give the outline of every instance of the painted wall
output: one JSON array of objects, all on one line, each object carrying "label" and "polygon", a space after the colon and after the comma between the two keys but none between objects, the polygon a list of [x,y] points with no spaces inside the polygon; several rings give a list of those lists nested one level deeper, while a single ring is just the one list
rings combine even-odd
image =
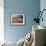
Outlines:
[{"label": "painted wall", "polygon": [[[25,36],[30,30],[31,32],[32,26],[33,25],[37,23],[33,22],[34,17],[38,16],[36,15],[36,11],[37,13],[40,9],[40,0],[4,0],[4,24],[5,28],[4,26],[5,34],[4,32],[5,38],[4,36],[5,40],[10,41],[17,41],[21,38]],[[20,14],[18,13],[23,14],[26,16],[26,24],[22,26],[12,26],[10,23],[10,19],[11,13],[17,13]]]},{"label": "painted wall", "polygon": [[[40,21],[40,25],[44,26],[45,28],[46,26],[46,11],[44,11],[42,17],[43,17],[43,21],[44,22]],[[41,0],[40,3],[40,10],[46,9],[46,0]],[[46,45],[46,41],[45,39],[45,43]]]},{"label": "painted wall", "polygon": [[[41,20],[40,25],[41,25],[46,27],[46,10],[43,12],[42,18],[43,16],[43,23]],[[41,0],[40,3],[40,7],[41,11],[44,9],[46,9],[46,4],[46,0]]]}]

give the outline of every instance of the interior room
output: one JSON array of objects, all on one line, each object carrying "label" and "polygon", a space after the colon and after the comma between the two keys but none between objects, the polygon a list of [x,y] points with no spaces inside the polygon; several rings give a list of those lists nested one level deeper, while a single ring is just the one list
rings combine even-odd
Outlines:
[{"label": "interior room", "polygon": [[46,46],[46,0],[0,0],[0,46]]}]

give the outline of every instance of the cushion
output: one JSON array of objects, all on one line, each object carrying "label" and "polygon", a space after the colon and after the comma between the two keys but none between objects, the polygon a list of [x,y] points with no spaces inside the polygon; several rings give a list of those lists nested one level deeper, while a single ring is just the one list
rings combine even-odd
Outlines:
[{"label": "cushion", "polygon": [[25,37],[23,38],[22,38],[17,42],[17,46],[23,46],[24,41]]}]

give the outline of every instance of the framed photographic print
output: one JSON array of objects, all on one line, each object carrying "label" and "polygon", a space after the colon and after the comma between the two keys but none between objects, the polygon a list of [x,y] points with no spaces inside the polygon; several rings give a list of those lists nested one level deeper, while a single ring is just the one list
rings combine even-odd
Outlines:
[{"label": "framed photographic print", "polygon": [[25,23],[25,15],[23,14],[11,14],[11,24],[14,25],[24,25]]}]

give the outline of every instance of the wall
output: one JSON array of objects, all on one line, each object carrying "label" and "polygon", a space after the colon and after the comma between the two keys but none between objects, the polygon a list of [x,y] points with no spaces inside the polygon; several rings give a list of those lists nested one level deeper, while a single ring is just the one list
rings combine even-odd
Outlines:
[{"label": "wall", "polygon": [[0,42],[4,41],[4,4],[3,0],[0,0]]},{"label": "wall", "polygon": [[[34,17],[38,16],[36,15],[36,11],[37,13],[40,9],[40,0],[4,0],[4,32],[5,30],[4,34],[5,38],[4,36],[5,40],[10,41],[17,41],[21,38],[25,36],[28,32],[32,30],[32,25],[36,24],[37,23],[33,22]],[[21,13],[25,15],[26,17],[26,24],[22,26],[14,26],[10,24],[10,19],[11,13]]]},{"label": "wall", "polygon": [[[43,23],[41,20],[40,25],[41,25],[46,27],[46,19],[45,21],[46,17],[46,10],[43,12],[42,18],[43,16]],[[41,0],[40,3],[40,7],[41,11],[44,9],[46,9],[46,4],[46,0]]]}]

